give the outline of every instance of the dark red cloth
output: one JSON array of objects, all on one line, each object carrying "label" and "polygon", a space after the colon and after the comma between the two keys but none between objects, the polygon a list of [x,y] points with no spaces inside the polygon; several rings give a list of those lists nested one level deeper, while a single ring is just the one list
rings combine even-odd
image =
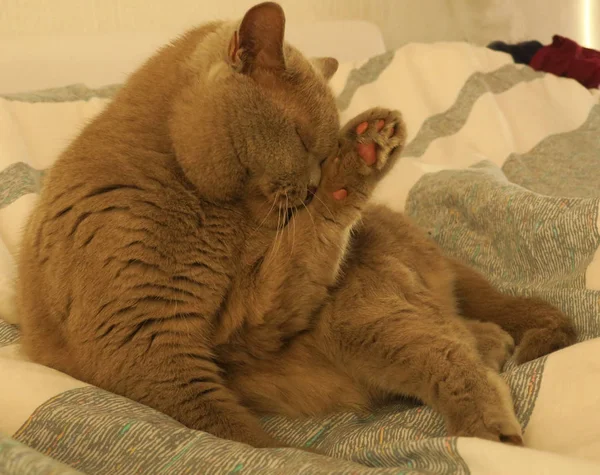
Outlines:
[{"label": "dark red cloth", "polygon": [[539,49],[530,62],[531,67],[536,70],[552,73],[559,76],[575,79],[587,88],[598,88],[600,85],[600,51],[582,47],[573,40],[558,35],[554,35],[552,44]]}]

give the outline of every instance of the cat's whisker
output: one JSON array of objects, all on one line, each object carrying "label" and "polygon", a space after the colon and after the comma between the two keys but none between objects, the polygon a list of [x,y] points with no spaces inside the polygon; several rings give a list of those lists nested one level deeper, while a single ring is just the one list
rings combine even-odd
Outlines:
[{"label": "cat's whisker", "polygon": [[[316,227],[314,219],[312,215],[312,214],[308,208],[305,203],[302,203],[304,207],[308,213],[313,225],[313,230],[314,231],[316,236]],[[331,244],[336,247],[337,247],[339,251],[343,254],[346,252],[346,248],[345,250],[339,243],[334,243],[332,242]],[[323,201],[315,194],[313,197],[318,199],[323,205],[331,215],[333,219],[333,214],[331,211]]]},{"label": "cat's whisker", "polygon": [[[290,219],[293,219],[293,215],[290,215],[289,200],[288,194],[286,192],[285,197],[286,201],[284,214],[284,225],[286,229],[282,233],[282,240],[285,239],[286,243],[288,243],[290,238],[290,234],[291,228],[289,225],[290,223]],[[283,233],[287,234],[285,235],[285,237]],[[289,257],[288,259],[287,263],[288,261],[289,263]]]},{"label": "cat's whisker", "polygon": [[278,215],[276,231],[275,237],[271,246],[268,259],[265,263],[265,269],[269,265],[274,258],[277,252],[278,248],[277,244],[280,230],[281,214],[281,207],[282,206],[278,205]]},{"label": "cat's whisker", "polygon": [[330,244],[336,248],[340,251],[341,255],[345,255],[347,250],[347,249],[343,247],[340,243],[337,243],[330,241]]},{"label": "cat's whisker", "polygon": [[316,227],[314,219],[309,209],[303,201],[302,203],[303,207],[304,207],[308,214],[311,220],[313,228],[313,232],[317,233],[316,232]]},{"label": "cat's whisker", "polygon": [[295,206],[293,207],[292,218],[292,222],[293,220],[292,227],[293,225],[292,234],[292,244],[288,260],[288,264],[292,258],[294,254],[295,241],[296,227],[296,223],[295,214],[297,211],[297,207]]},{"label": "cat's whisker", "polygon": [[274,199],[268,212],[263,219],[259,225],[253,231],[251,235],[252,236],[257,232],[260,230],[260,229],[264,224],[275,207],[276,199]]},{"label": "cat's whisker", "polygon": [[[288,203],[288,199],[287,194],[285,195],[286,201],[286,207],[280,207],[281,215],[281,226],[280,233],[278,237],[276,235],[276,249],[275,254],[278,254],[281,244],[281,242],[284,238],[284,234],[286,225],[288,209],[287,205]],[[279,226],[279,220],[278,222],[278,228]]]},{"label": "cat's whisker", "polygon": [[324,201],[319,198],[317,194],[314,194],[313,197],[317,199],[325,208],[329,213],[330,214],[332,219],[334,219],[334,215],[330,209],[324,202]]},{"label": "cat's whisker", "polygon": [[[293,219],[293,234],[292,245],[291,254],[293,254],[295,245],[296,224],[296,221],[297,220]],[[298,210],[296,205],[294,208],[294,215],[296,214]]]}]

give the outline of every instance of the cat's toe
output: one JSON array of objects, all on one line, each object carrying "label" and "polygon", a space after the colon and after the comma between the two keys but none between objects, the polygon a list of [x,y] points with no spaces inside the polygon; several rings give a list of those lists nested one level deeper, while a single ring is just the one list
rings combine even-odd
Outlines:
[{"label": "cat's toe", "polygon": [[510,415],[503,414],[499,412],[493,418],[484,418],[484,434],[488,436],[483,438],[488,438],[492,440],[512,445],[523,446],[522,430],[520,425],[516,419]]},{"label": "cat's toe", "polygon": [[[366,142],[358,142],[357,149],[358,153],[368,167],[375,165],[377,161],[377,146],[374,140],[370,140]],[[366,121],[359,124],[356,129],[356,133],[359,138],[367,133],[373,124]],[[381,119],[375,121],[374,123],[375,131],[380,134],[385,125],[385,121]],[[387,133],[393,133],[392,128]]]},{"label": "cat's toe", "polygon": [[483,415],[476,423],[471,423],[467,429],[458,431],[455,435],[466,437],[472,437],[519,446],[523,446],[523,439],[520,425],[511,414],[503,414],[499,411],[493,411],[493,414],[489,414]]}]

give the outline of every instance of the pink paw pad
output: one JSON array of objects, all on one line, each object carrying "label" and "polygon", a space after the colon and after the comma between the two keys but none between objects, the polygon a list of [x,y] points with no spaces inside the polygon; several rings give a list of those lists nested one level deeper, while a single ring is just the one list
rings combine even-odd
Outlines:
[{"label": "pink paw pad", "polygon": [[348,195],[347,190],[343,189],[336,190],[338,191],[333,192],[333,195],[334,199],[339,201],[344,200],[347,196]]},{"label": "pink paw pad", "polygon": [[[376,147],[375,143],[359,143],[357,147],[358,153],[368,166],[372,166],[376,162],[377,158],[376,151]],[[357,126],[356,131],[359,136],[365,133],[369,126],[368,122],[363,122]],[[376,129],[378,132],[382,130],[385,124],[385,120],[379,120],[376,125]]]}]

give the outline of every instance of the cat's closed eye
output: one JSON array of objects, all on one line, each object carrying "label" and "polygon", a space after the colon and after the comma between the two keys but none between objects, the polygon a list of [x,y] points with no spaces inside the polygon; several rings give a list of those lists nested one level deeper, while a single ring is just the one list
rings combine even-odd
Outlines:
[{"label": "cat's closed eye", "polygon": [[301,132],[297,126],[295,129],[295,130],[306,152],[310,152],[310,148],[309,148],[307,140],[306,140]]}]

